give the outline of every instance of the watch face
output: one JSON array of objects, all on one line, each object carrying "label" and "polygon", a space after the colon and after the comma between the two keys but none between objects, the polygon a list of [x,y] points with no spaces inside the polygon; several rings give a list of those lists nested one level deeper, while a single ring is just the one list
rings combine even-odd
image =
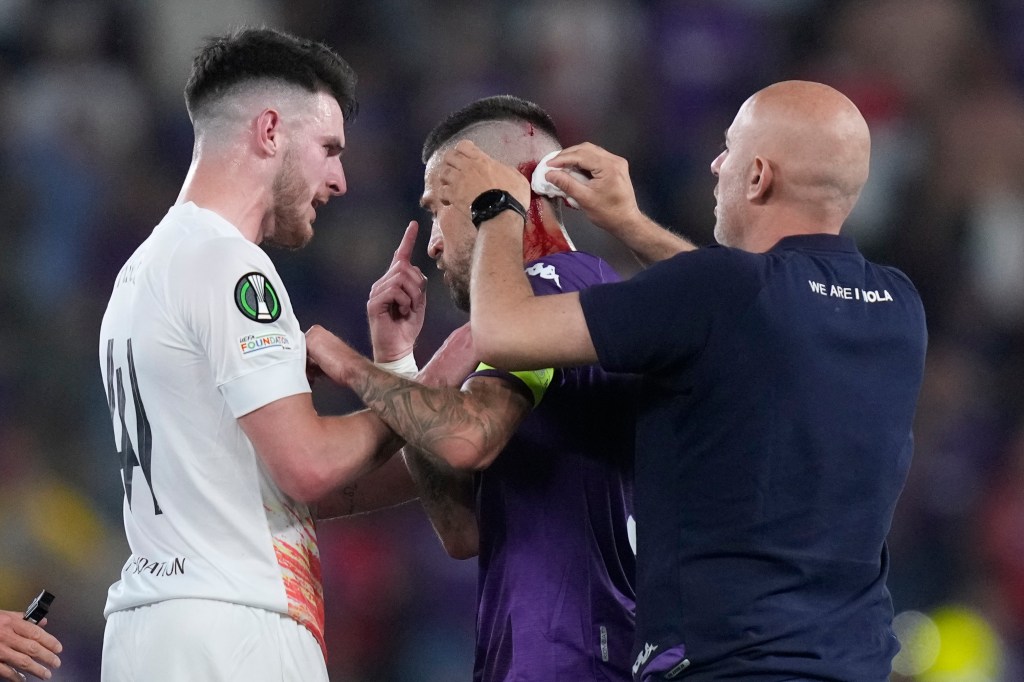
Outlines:
[{"label": "watch face", "polygon": [[492,189],[482,193],[473,201],[470,208],[471,218],[474,225],[479,227],[481,223],[495,217],[505,210],[513,210],[526,220],[526,211],[508,192],[498,189]]},{"label": "watch face", "polygon": [[481,222],[495,216],[502,208],[506,203],[506,194],[500,190],[495,189],[484,192],[475,199],[471,206],[471,213],[474,223]]}]

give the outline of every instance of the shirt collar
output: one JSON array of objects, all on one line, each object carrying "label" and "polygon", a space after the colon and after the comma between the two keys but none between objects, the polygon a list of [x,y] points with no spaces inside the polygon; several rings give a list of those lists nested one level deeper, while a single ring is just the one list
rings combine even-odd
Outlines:
[{"label": "shirt collar", "polygon": [[858,249],[853,239],[847,236],[821,233],[819,234],[793,235],[784,237],[775,244],[770,251],[805,249],[846,252],[857,253]]}]

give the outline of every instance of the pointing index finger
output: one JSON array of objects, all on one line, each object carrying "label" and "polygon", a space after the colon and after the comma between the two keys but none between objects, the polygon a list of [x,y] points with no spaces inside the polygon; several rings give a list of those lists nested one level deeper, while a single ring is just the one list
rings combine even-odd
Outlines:
[{"label": "pointing index finger", "polygon": [[418,225],[417,221],[411,221],[407,227],[399,245],[394,254],[392,261],[392,265],[401,261],[410,261],[412,256],[418,231]]}]

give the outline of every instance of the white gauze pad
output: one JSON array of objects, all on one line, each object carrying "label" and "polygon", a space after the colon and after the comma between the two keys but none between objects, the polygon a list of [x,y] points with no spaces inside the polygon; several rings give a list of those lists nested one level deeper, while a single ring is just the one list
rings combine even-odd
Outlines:
[{"label": "white gauze pad", "polygon": [[[547,180],[545,176],[548,170],[553,169],[547,164],[561,150],[556,150],[543,157],[538,164],[531,177],[531,189],[537,194],[553,198],[564,198],[567,204],[573,208],[579,209],[578,203],[573,199],[567,196],[563,191]],[[574,168],[556,168],[566,172],[576,179],[584,182],[590,179]]]}]

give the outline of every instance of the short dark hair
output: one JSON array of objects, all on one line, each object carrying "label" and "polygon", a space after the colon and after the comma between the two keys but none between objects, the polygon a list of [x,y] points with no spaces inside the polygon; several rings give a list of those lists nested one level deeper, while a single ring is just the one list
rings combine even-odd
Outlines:
[{"label": "short dark hair", "polygon": [[234,86],[247,80],[268,79],[280,81],[300,87],[311,93],[328,92],[337,100],[346,120],[352,120],[358,108],[354,95],[357,77],[352,67],[330,48],[322,43],[302,38],[274,29],[245,27],[226,34],[210,38],[194,59],[191,73],[184,91],[188,112],[194,119],[196,111]]},{"label": "short dark hair", "polygon": [[547,112],[536,103],[511,95],[497,95],[480,99],[447,116],[431,130],[424,142],[421,159],[424,164],[442,146],[467,128],[475,124],[488,121],[523,121],[531,124],[560,143],[555,123]]}]

